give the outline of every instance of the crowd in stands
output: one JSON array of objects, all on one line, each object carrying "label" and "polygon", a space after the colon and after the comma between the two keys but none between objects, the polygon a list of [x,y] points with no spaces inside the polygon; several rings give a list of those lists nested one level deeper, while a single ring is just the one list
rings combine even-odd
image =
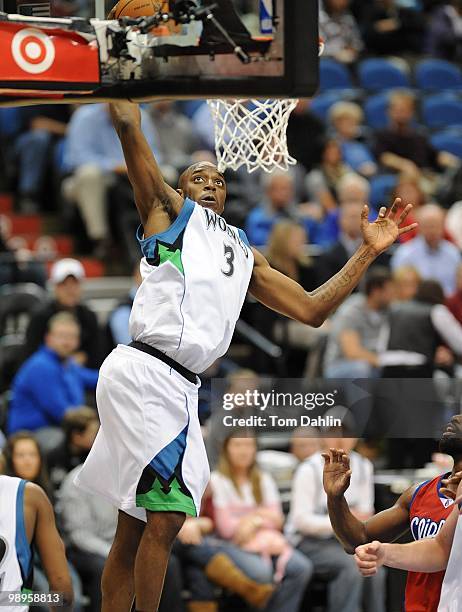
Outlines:
[{"label": "crowd in stands", "polygon": [[[427,412],[420,413],[440,427],[450,409],[437,381],[459,376],[462,345],[462,0],[322,0],[320,28],[327,45],[321,63],[321,92],[312,100],[300,100],[287,127],[290,153],[300,162],[289,172],[264,175],[227,171],[228,199],[225,215],[230,223],[244,227],[250,243],[263,251],[271,265],[311,291],[338,272],[361,243],[360,214],[365,201],[370,203],[370,218],[396,197],[414,205],[411,221],[417,220],[420,227],[375,262],[364,282],[319,330],[290,321],[248,299],[241,318],[265,339],[283,350],[276,360],[262,344],[236,339],[241,348],[215,363],[203,376],[198,405],[213,473],[200,518],[188,518],[176,541],[166,578],[161,611],[215,612],[226,601],[272,612],[310,609],[310,587],[320,578],[326,586],[326,610],[352,612],[385,610],[385,574],[381,571],[371,582],[364,581],[333,535],[322,485],[322,451],[340,445],[350,452],[354,472],[347,500],[360,521],[374,514],[373,464],[356,450],[355,435],[341,441],[337,430],[324,437],[294,433],[285,459],[292,475],[289,505],[284,501],[253,436],[230,435],[213,409],[213,379],[226,378],[229,393],[258,388],[264,375],[334,379],[426,379]],[[138,221],[122,152],[105,103],[78,107],[54,105],[0,109],[0,190],[13,198],[13,210],[0,209],[0,426],[4,471],[40,484],[53,502],[68,554],[78,610],[100,610],[100,576],[116,527],[116,511],[108,504],[76,489],[73,481],[93,443],[99,426],[94,391],[101,361],[117,343],[129,343],[128,318],[140,279],[135,231]],[[213,122],[205,101],[146,103],[141,110],[143,130],[167,180],[174,186],[183,168],[200,159],[214,160]],[[87,271],[80,261],[88,257],[103,261],[107,274],[133,274],[132,288],[113,309],[104,326],[81,296]],[[435,443],[427,439],[403,446],[401,440],[390,440],[379,461],[392,469],[420,468],[431,459]],[[52,229],[47,240],[33,243],[14,229],[17,219],[40,216],[72,240],[71,257],[59,257]],[[55,0],[55,15],[87,15],[90,9],[83,0]],[[394,390],[395,411],[406,410],[412,401],[404,385]],[[422,73],[428,59],[441,61],[426,82]],[[46,578],[37,564],[35,590],[47,590]],[[251,0],[239,1],[244,13],[254,7]],[[369,75],[367,61],[381,61]],[[246,416],[246,409],[236,406],[236,414]],[[355,403],[345,390],[345,403]]]}]

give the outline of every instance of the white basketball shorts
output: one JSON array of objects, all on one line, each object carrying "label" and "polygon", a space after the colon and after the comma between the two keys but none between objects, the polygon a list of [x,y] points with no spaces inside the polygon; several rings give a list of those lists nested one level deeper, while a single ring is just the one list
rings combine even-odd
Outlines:
[{"label": "white basketball shorts", "polygon": [[75,481],[77,486],[103,496],[119,509],[141,520],[146,520],[146,511],[175,511],[197,516],[200,510],[201,499],[207,485],[210,475],[207,457],[198,418],[198,385],[189,381],[165,363],[135,348],[119,345],[106,359],[101,367],[96,394],[101,426],[89,455]]}]

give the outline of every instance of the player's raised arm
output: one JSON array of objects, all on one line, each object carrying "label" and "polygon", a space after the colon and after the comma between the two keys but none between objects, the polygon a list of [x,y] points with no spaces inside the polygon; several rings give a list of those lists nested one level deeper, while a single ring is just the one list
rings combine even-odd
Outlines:
[{"label": "player's raised arm", "polygon": [[[64,599],[60,606],[51,606],[51,608],[63,612],[72,610],[73,596],[73,590],[63,543],[57,530],[52,505],[43,490],[38,486],[32,483],[27,483],[25,490],[25,502],[26,508],[31,509],[35,517],[34,540],[52,592],[61,593]],[[26,509],[26,517],[29,515]]]},{"label": "player's raised arm", "polygon": [[130,102],[121,101],[109,104],[113,123],[122,145],[129,178],[134,191],[136,205],[143,225],[146,236],[166,230],[178,214],[181,209],[184,200],[182,196],[165,182],[151,149],[141,129],[141,113],[138,105]]},{"label": "player's raised arm", "polygon": [[355,558],[358,568],[363,576],[371,576],[376,574],[378,567],[385,565],[389,567],[414,572],[432,573],[446,569],[450,554],[459,515],[459,510],[456,505],[453,511],[439,533],[435,538],[428,538],[407,544],[383,544],[377,541],[360,546],[356,549]]},{"label": "player's raised arm", "polygon": [[366,521],[360,521],[352,514],[344,495],[349,486],[351,474],[349,459],[342,449],[330,449],[328,453],[323,454],[325,462],[323,474],[323,483],[327,498],[327,506],[330,520],[335,534],[347,553],[354,554],[356,547],[373,540],[392,541],[407,531],[409,526],[409,508],[416,486],[411,487],[401,495],[394,506],[375,515]]},{"label": "player's raised arm", "polygon": [[319,327],[334,310],[338,307],[357,285],[372,262],[395,242],[398,236],[413,230],[418,225],[414,223],[406,227],[399,228],[413,207],[409,204],[399,213],[401,201],[398,197],[388,212],[385,207],[381,208],[377,220],[373,223],[368,223],[368,207],[364,206],[361,217],[361,228],[364,241],[357,251],[342,269],[322,286],[312,292],[308,293],[297,283],[272,268],[262,254],[254,249],[255,265],[249,289],[253,296],[268,307],[286,316],[312,326]]}]

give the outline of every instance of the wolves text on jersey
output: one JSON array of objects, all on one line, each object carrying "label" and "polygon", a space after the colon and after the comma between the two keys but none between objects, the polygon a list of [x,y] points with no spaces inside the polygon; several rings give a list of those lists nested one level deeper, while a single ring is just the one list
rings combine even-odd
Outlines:
[{"label": "wolves text on jersey", "polygon": [[206,218],[206,222],[207,224],[206,229],[210,229],[212,227],[215,232],[218,228],[229,236],[234,242],[240,246],[244,253],[246,258],[250,257],[249,256],[248,247],[243,241],[235,230],[228,226],[223,218],[207,208],[203,208]]}]

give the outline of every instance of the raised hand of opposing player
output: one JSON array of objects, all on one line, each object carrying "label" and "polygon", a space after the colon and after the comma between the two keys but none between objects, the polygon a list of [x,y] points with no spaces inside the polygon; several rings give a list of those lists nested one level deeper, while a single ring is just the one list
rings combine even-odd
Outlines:
[{"label": "raised hand of opposing player", "polygon": [[322,454],[324,459],[323,482],[324,490],[329,497],[341,497],[349,487],[352,472],[350,468],[350,461],[348,456],[343,449],[336,449],[332,448],[327,452]]},{"label": "raised hand of opposing player", "polygon": [[385,552],[382,543],[378,541],[374,541],[371,543],[359,546],[355,549],[355,559],[358,568],[361,574],[366,577],[375,575],[378,569],[383,563],[385,559]]},{"label": "raised hand of opposing player", "polygon": [[382,207],[375,222],[369,224],[368,219],[369,209],[367,205],[364,206],[361,216],[361,230],[365,244],[369,246],[378,255],[390,247],[397,239],[401,235],[413,230],[417,227],[418,223],[413,223],[407,226],[400,227],[412,209],[412,205],[410,204],[403,208],[401,206],[402,202],[400,198],[396,198],[392,206],[388,211],[386,207]]},{"label": "raised hand of opposing player", "polygon": [[440,491],[444,496],[454,500],[456,499],[458,488],[462,481],[462,471],[456,473],[448,478],[441,481],[442,487]]}]

